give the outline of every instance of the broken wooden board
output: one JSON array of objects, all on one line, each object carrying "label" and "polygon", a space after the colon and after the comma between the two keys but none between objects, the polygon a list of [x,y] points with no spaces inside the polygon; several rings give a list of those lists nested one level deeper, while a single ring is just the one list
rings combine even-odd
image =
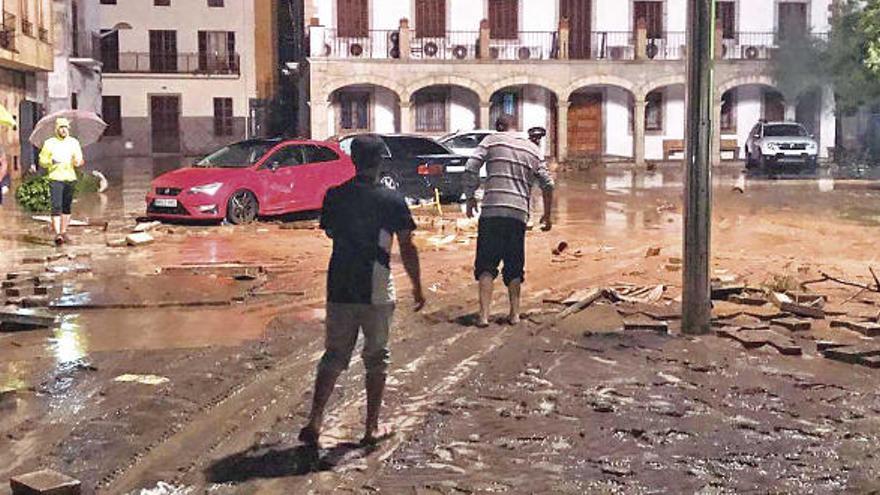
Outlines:
[{"label": "broken wooden board", "polygon": [[55,322],[56,316],[48,311],[40,309],[24,309],[11,306],[0,307],[0,323],[9,323],[13,324],[37,327],[51,327]]},{"label": "broken wooden board", "polygon": [[825,319],[825,312],[820,308],[794,303],[786,303],[788,302],[780,304],[780,310],[799,316],[817,319]]},{"label": "broken wooden board", "polygon": [[836,319],[831,322],[831,328],[843,328],[857,332],[868,337],[880,336],[880,324],[872,322],[855,321],[844,319]]}]

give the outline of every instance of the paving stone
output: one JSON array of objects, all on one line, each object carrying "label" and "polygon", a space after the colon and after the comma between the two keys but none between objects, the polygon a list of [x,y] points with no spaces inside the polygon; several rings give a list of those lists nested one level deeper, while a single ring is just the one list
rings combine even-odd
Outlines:
[{"label": "paving stone", "polygon": [[0,281],[0,286],[4,289],[16,287],[19,283],[19,281],[17,280],[5,280],[1,282]]},{"label": "paving stone", "polygon": [[771,321],[772,324],[777,325],[792,331],[803,331],[810,330],[812,325],[810,321],[794,318],[779,318]]},{"label": "paving stone", "polygon": [[32,276],[32,273],[28,272],[11,272],[6,274],[6,280],[19,280],[28,278]]},{"label": "paving stone", "polygon": [[825,313],[822,309],[795,303],[782,303],[779,308],[783,311],[788,312],[798,316],[807,317],[817,319],[825,319]]},{"label": "paving stone", "polygon": [[624,321],[624,330],[629,331],[652,331],[664,334],[668,334],[668,323],[664,321],[631,320]]},{"label": "paving stone", "polygon": [[823,340],[817,342],[817,349],[820,353],[826,350],[831,349],[842,347],[846,347],[848,345],[831,341]]},{"label": "paving stone", "polygon": [[50,291],[53,288],[50,286],[35,286],[33,290],[34,295],[39,296],[44,296],[48,295]]},{"label": "paving stone", "polygon": [[135,233],[127,236],[126,239],[127,244],[131,246],[142,246],[151,244],[154,242],[154,238],[150,235],[146,233]]},{"label": "paving stone", "polygon": [[767,302],[766,299],[755,296],[741,295],[734,295],[727,299],[730,302],[743,305],[754,306],[762,306],[768,303]]},{"label": "paving stone", "polygon": [[726,300],[732,296],[742,293],[745,289],[745,286],[740,284],[718,285],[713,285],[711,288],[711,299],[716,300]]},{"label": "paving stone", "polygon": [[12,495],[81,495],[81,485],[80,481],[65,475],[49,469],[43,470],[34,472],[14,477],[10,479],[10,484],[12,491]]},{"label": "paving stone", "polygon": [[734,327],[717,330],[716,335],[735,340],[748,349],[754,349],[769,345],[784,355],[802,355],[802,348],[791,339],[785,336],[770,330],[745,330]]},{"label": "paving stone", "polygon": [[865,356],[861,358],[859,364],[872,368],[880,368],[880,355],[872,355],[870,356]]},{"label": "paving stone", "polygon": [[25,308],[36,308],[47,307],[49,304],[49,298],[46,296],[33,296],[22,298],[21,306]]},{"label": "paving stone", "polygon": [[854,331],[866,336],[871,337],[880,336],[880,324],[872,322],[855,321],[844,319],[836,319],[831,322],[831,328],[843,328]]},{"label": "paving stone", "polygon": [[861,364],[863,358],[874,356],[880,356],[880,349],[874,349],[861,346],[843,346],[824,350],[823,355],[829,359],[855,364]]},{"label": "paving stone", "polygon": [[6,288],[4,292],[5,292],[6,297],[11,298],[16,298],[21,296],[22,292],[21,288],[15,287],[9,287],[11,288]]}]

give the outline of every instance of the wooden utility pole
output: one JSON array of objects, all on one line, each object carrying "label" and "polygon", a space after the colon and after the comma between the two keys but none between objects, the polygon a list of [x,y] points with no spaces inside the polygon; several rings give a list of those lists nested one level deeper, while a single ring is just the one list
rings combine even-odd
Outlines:
[{"label": "wooden utility pole", "polygon": [[683,266],[682,329],[685,334],[705,334],[710,332],[711,316],[710,280],[711,204],[711,158],[713,125],[714,85],[715,0],[688,0],[687,21],[687,88],[686,97],[687,111],[686,136],[686,174],[684,203]]}]

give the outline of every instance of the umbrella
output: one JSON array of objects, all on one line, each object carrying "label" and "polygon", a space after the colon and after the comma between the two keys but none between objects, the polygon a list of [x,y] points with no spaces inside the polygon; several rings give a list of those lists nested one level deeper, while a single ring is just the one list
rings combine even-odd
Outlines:
[{"label": "umbrella", "polygon": [[71,123],[71,135],[79,140],[82,146],[93,144],[99,140],[108,125],[94,112],[83,110],[65,110],[50,114],[42,118],[35,126],[28,140],[35,146],[41,147],[47,139],[55,135],[55,121],[59,118],[67,118]]},{"label": "umbrella", "polygon": [[14,129],[17,125],[15,118],[1,103],[0,106],[0,125],[6,126]]}]

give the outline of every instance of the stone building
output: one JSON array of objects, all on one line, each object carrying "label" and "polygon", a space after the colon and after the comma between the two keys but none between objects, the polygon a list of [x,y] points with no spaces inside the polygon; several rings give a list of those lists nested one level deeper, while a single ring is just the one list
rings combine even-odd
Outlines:
[{"label": "stone building", "polygon": [[227,143],[260,133],[260,103],[270,97],[276,83],[275,70],[277,51],[274,20],[276,7],[273,0],[100,0],[101,54],[103,69],[103,114],[110,126],[102,142],[105,154],[116,156],[138,156],[154,154],[201,155]]},{"label": "stone building", "polygon": [[[48,95],[45,106],[46,114],[68,109],[82,109],[101,114],[101,98],[102,100],[98,3],[80,0],[53,0],[54,69],[48,76]],[[90,159],[98,147],[92,146],[85,150]]]},{"label": "stone building", "polygon": [[[309,36],[308,70],[311,136],[318,138],[364,130],[383,132],[414,132],[432,135],[489,126],[500,112],[515,114],[523,128],[540,125],[549,129],[548,152],[562,159],[580,156],[615,158],[640,162],[681,157],[685,115],[686,0],[306,0],[304,16]],[[797,119],[818,136],[823,157],[836,140],[832,93],[829,88],[817,88],[788,103],[775,88],[767,62],[782,39],[800,34],[827,36],[832,0],[718,0],[717,5],[716,122],[715,159],[739,157],[748,133],[757,120]]]},{"label": "stone building", "polygon": [[16,179],[33,163],[34,152],[27,140],[35,122],[42,114],[45,101],[47,73],[53,68],[52,4],[52,0],[4,0],[0,5],[3,17],[0,26],[0,103],[16,117],[18,122],[18,129],[0,128],[0,141],[3,145],[10,168],[10,175]]}]

